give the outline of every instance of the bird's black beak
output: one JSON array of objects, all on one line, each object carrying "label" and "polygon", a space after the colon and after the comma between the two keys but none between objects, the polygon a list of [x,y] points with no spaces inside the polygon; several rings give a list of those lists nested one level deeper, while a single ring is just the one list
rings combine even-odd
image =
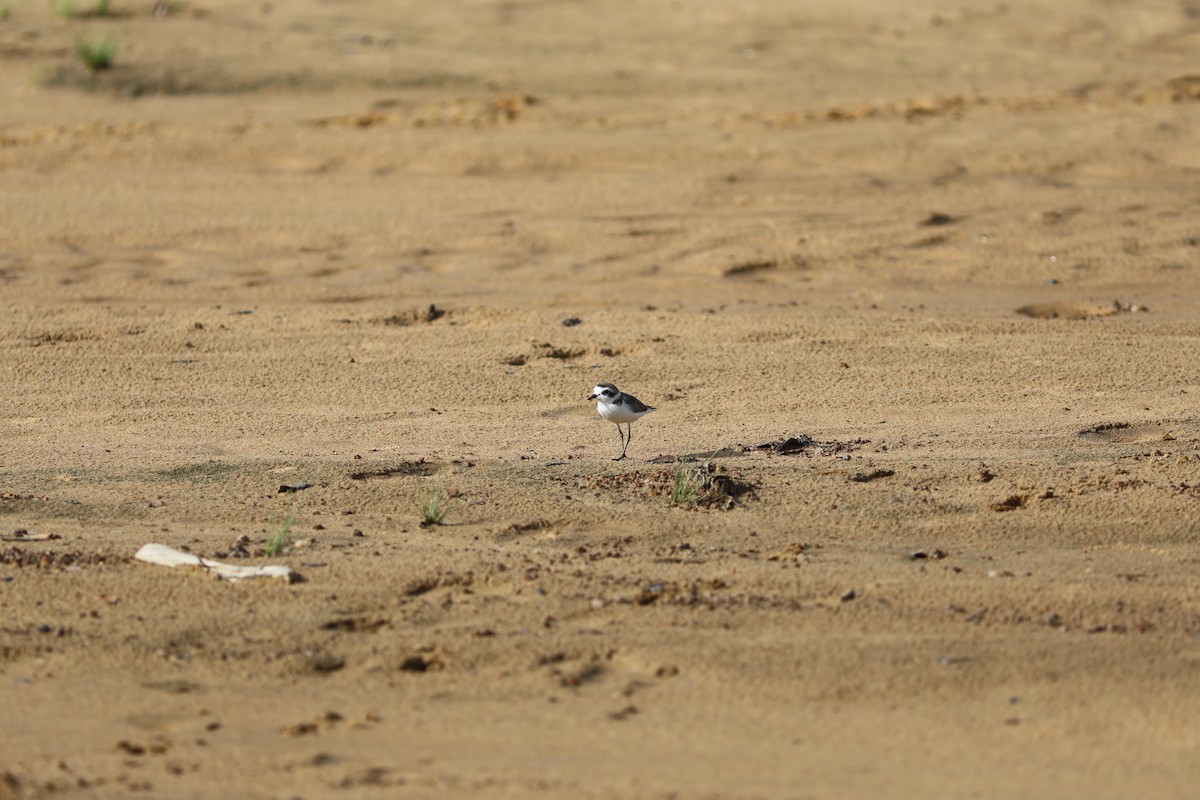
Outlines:
[{"label": "bird's black beak", "polygon": [[593,400],[597,398],[598,395],[594,394],[588,397],[589,400]]}]

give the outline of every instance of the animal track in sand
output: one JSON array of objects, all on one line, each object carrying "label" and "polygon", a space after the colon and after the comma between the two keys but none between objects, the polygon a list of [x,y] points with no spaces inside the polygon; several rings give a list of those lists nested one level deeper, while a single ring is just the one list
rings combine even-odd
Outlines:
[{"label": "animal track in sand", "polygon": [[1019,314],[1037,319],[1055,319],[1078,320],[1110,316],[1125,312],[1144,312],[1148,310],[1145,306],[1114,301],[1110,304],[1097,304],[1062,302],[1040,303],[1025,305],[1015,310]]},{"label": "animal track in sand", "polygon": [[422,459],[415,461],[403,461],[397,464],[370,468],[356,471],[350,474],[352,480],[362,480],[378,478],[389,478],[399,476],[421,476],[426,477],[436,474],[442,466],[435,462],[429,462]]},{"label": "animal track in sand", "polygon": [[570,361],[587,356],[601,356],[612,358],[622,355],[636,354],[641,351],[637,348],[621,348],[612,346],[584,347],[557,346],[547,342],[534,342],[532,346],[532,353],[518,353],[503,357],[501,363],[511,366],[524,366],[534,359],[546,358],[566,361]]},{"label": "animal track in sand", "polygon": [[1170,442],[1178,438],[1172,426],[1179,427],[1179,423],[1167,421],[1135,423],[1120,422],[1104,423],[1079,431],[1078,435],[1090,441],[1106,443],[1133,443]]}]

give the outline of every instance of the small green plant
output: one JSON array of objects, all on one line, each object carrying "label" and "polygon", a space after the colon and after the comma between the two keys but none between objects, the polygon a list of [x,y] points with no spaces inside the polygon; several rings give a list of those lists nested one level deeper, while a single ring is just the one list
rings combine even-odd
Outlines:
[{"label": "small green plant", "polygon": [[673,474],[672,497],[672,504],[687,507],[694,505],[701,496],[707,485],[706,471],[704,466],[697,464],[689,459],[681,459],[676,462]]},{"label": "small green plant", "polygon": [[68,19],[79,17],[105,17],[110,15],[111,0],[96,0],[95,5],[89,10],[81,12],[75,0],[52,0],[51,4],[52,12],[61,18]]},{"label": "small green plant", "polygon": [[295,508],[293,507],[280,523],[280,527],[268,542],[264,552],[268,556],[274,556],[280,553],[288,547],[291,543],[289,532],[296,520],[297,513]]},{"label": "small green plant", "polygon": [[86,39],[81,37],[78,41],[76,50],[85,65],[94,72],[110,68],[115,57],[118,47],[117,41],[113,37],[105,36],[95,40]]},{"label": "small green plant", "polygon": [[421,527],[441,524],[448,510],[449,498],[445,491],[441,489],[423,491],[421,498],[420,507],[422,520]]}]

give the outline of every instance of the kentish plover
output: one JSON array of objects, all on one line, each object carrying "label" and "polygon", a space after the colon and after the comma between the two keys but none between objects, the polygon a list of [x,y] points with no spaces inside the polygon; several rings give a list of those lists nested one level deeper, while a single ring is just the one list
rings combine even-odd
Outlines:
[{"label": "kentish plover", "polygon": [[[615,385],[605,383],[594,386],[593,394],[587,399],[596,401],[597,412],[605,419],[616,424],[622,443],[622,451],[619,457],[612,460],[621,460],[626,458],[626,451],[631,438],[631,423],[656,409],[646,405],[632,395],[619,391]],[[628,435],[620,429],[622,422],[626,424]]]}]

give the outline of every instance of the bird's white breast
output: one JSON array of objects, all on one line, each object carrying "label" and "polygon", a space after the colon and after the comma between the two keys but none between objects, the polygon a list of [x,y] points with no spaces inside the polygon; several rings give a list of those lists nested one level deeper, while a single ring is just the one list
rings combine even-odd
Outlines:
[{"label": "bird's white breast", "polygon": [[634,412],[626,404],[616,405],[611,405],[601,400],[597,400],[597,412],[606,420],[619,424],[635,421],[641,417],[645,412]]}]

